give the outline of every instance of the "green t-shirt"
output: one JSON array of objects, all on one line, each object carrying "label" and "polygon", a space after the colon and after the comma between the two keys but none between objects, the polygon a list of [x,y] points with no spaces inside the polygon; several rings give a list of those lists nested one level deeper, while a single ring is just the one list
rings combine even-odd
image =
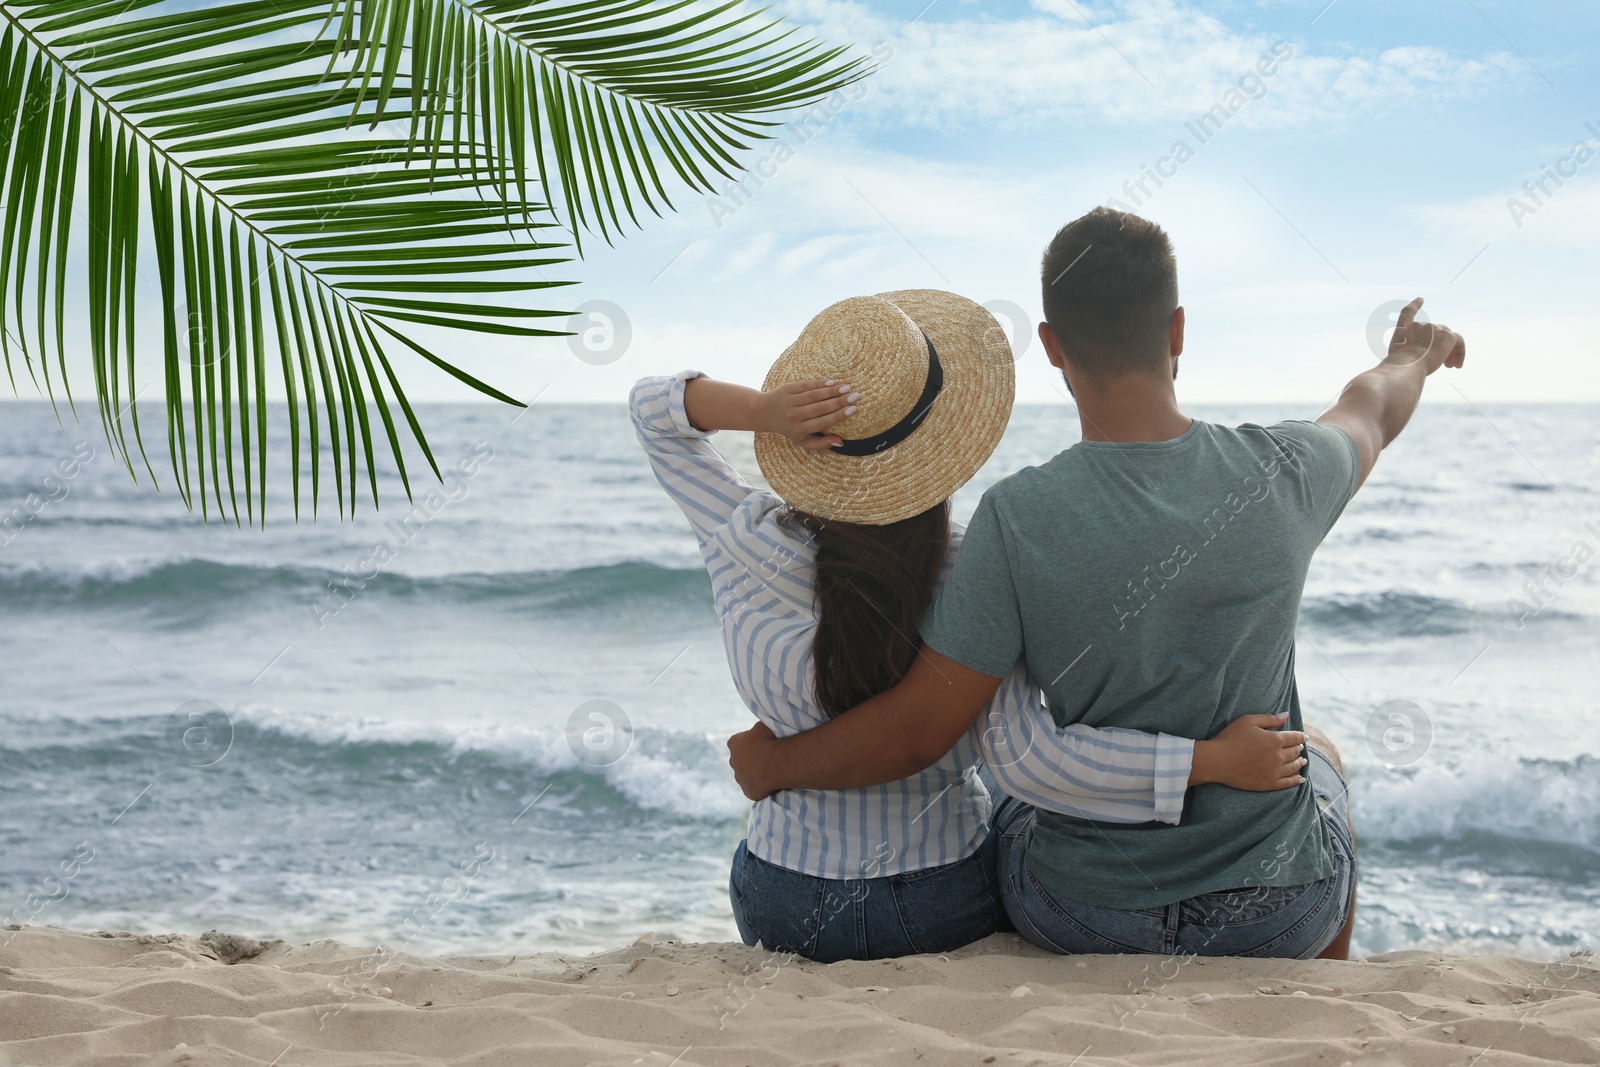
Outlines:
[{"label": "green t-shirt", "polygon": [[[1003,678],[1023,655],[1030,677],[1044,692],[1057,723],[1124,727],[1207,740],[1243,714],[1290,712],[1288,729],[1302,727],[1294,667],[1296,618],[1310,559],[1356,489],[1360,462],[1353,440],[1337,427],[1298,421],[1233,428],[1195,421],[1186,433],[1170,441],[1143,443],[1080,442],[1038,467],[1025,468],[988,489],[967,529],[953,573],[923,621],[922,636],[936,651],[980,673]],[[1112,824],[1039,811],[1027,852],[1028,868],[1052,891],[1088,904],[1121,909],[1150,908],[1229,888],[1302,884],[1327,877],[1334,868],[1310,783],[1278,792],[1247,792],[1212,783],[1190,789],[1180,824]]]}]

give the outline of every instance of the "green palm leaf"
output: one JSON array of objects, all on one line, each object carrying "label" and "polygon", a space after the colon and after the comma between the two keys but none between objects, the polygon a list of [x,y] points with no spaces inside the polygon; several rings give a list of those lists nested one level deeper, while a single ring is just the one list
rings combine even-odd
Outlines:
[{"label": "green palm leaf", "polygon": [[660,159],[692,186],[706,188],[706,172],[732,174],[733,150],[771,123],[761,114],[809,101],[860,74],[856,64],[727,8],[651,1],[447,4],[423,0],[272,0],[181,6],[156,0],[26,0],[0,3],[0,115],[5,115],[0,230],[0,349],[15,390],[18,367],[54,402],[58,385],[71,405],[68,325],[85,334],[97,408],[113,451],[137,481],[136,458],[154,482],[135,399],[136,290],[160,291],[165,429],[172,476],[187,506],[249,522],[266,515],[268,406],[279,406],[290,427],[289,482],[298,518],[304,474],[314,515],[329,473],[340,513],[354,512],[362,480],[378,505],[376,450],[386,444],[409,499],[408,438],[440,473],[390,357],[403,349],[497,400],[517,402],[431,350],[429,328],[528,337],[565,333],[537,291],[572,283],[544,272],[571,261],[579,226],[595,225],[608,237],[621,228],[617,206],[668,204]]},{"label": "green palm leaf", "polygon": [[379,11],[362,23],[359,0],[340,0],[361,74],[356,91],[386,107],[397,93],[393,42],[404,40],[410,51],[412,130],[431,151],[452,147],[447,131],[484,145],[483,169],[505,195],[533,169],[577,241],[582,227],[597,229],[607,240],[624,228],[623,215],[637,227],[640,210],[672,206],[663,174],[673,175],[694,190],[711,191],[716,177],[735,178],[739,169],[734,153],[767,136],[776,112],[813,102],[869,73],[842,48],[828,48],[733,2],[630,0],[384,0]]}]

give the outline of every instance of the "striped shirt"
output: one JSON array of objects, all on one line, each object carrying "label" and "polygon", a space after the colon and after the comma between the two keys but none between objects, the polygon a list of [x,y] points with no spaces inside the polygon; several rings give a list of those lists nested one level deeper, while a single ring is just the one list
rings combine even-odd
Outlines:
[{"label": "striped shirt", "polygon": [[[1190,740],[1119,728],[1057,727],[1020,661],[986,710],[950,752],[919,774],[870,788],[847,790],[787,790],[754,804],[747,829],[748,851],[770,864],[831,880],[881,877],[958,862],[975,852],[989,833],[990,797],[975,771],[985,758],[1003,788],[1038,807],[1114,823],[1178,822],[1193,748]],[[802,531],[780,520],[787,506],[776,494],[750,486],[689,421],[684,410],[684,386],[697,372],[643,379],[631,390],[630,409],[636,432],[659,482],[688,519],[706,564],[735,687],[747,707],[781,738],[820,725],[829,718],[813,698],[812,644],[815,628],[814,549]],[[963,532],[957,524],[939,581],[947,579]]]}]

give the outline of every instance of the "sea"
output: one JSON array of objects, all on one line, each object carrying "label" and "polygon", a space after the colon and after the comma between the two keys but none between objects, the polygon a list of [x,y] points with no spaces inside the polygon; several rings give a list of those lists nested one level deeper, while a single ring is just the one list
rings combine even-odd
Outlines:
[{"label": "sea", "polygon": [[[36,401],[0,404],[0,921],[154,933],[217,930],[301,942],[327,938],[434,953],[589,952],[639,938],[734,940],[726,871],[748,811],[726,764],[725,736],[752,721],[730,682],[704,571],[685,522],[653,480],[621,405],[420,405],[419,414],[448,482],[430,490],[413,462],[414,505],[384,462],[376,513],[364,482],[352,512],[324,483],[313,518],[306,480],[297,521],[288,491],[286,419],[271,415],[265,528],[184,508],[160,445],[162,410],[140,404],[160,492],[138,462],[136,484],[79,398],[83,424]],[[1600,944],[1600,406],[1424,405],[1327,539],[1313,564],[1298,624],[1297,672],[1305,715],[1337,741],[1347,767],[1360,853],[1357,953],[1419,948],[1559,958]],[[954,501],[963,518],[992,481],[1070,446],[1079,434],[1071,407],[1019,406],[993,459]],[[1229,424],[1315,416],[1307,405],[1195,407],[1196,417]],[[723,434],[725,453],[756,478],[748,436]]]}]

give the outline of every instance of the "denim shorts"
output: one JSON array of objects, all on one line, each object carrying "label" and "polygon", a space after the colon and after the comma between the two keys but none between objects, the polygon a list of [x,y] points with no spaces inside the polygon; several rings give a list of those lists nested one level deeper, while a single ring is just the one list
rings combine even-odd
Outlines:
[{"label": "denim shorts", "polygon": [[947,865],[871,879],[828,879],[784,869],[750,854],[742,840],[733,857],[729,888],[732,908],[743,941],[751,946],[760,943],[772,952],[794,953],[822,963],[848,959],[874,959],[949,951],[1009,927],[1000,901],[996,876],[999,836],[991,832],[974,855]]},{"label": "denim shorts", "polygon": [[1302,885],[1246,888],[1209,893],[1159,907],[1136,910],[1107,909],[1057,895],[1040,883],[1026,864],[1026,848],[1034,818],[1033,807],[1007,797],[996,810],[995,823],[1001,837],[999,864],[1002,898],[1009,917],[1021,934],[1040,947],[1062,954],[1140,953],[1309,959],[1315,957],[1333,942],[1346,922],[1352,906],[1355,874],[1354,848],[1345,783],[1326,756],[1307,745],[1307,769],[1327,830],[1336,871],[1326,879]]}]

